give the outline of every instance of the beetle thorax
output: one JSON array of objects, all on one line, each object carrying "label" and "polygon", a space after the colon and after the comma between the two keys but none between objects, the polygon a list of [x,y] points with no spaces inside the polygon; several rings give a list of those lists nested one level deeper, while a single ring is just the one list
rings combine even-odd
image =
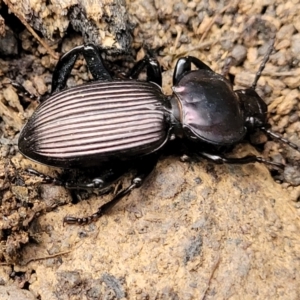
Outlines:
[{"label": "beetle thorax", "polygon": [[180,122],[183,134],[187,138],[200,142],[202,141],[217,145],[224,145],[233,144],[239,141],[243,138],[246,131],[244,127],[244,118],[243,113],[240,107],[239,101],[229,82],[221,76],[208,70],[199,70],[197,71],[192,71],[185,75],[173,89],[174,93],[173,102],[177,102],[177,110],[175,110],[176,118]]}]

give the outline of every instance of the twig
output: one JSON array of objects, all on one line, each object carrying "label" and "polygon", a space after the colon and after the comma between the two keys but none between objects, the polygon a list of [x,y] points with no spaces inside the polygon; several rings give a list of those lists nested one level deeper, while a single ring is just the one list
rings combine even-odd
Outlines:
[{"label": "twig", "polygon": [[[29,264],[30,262],[35,261],[43,260],[51,258],[53,258],[63,255],[67,254],[71,252],[71,250],[67,251],[61,252],[55,254],[42,257],[32,258],[21,264],[23,266],[25,266]],[[11,263],[7,262],[3,263],[0,263],[0,267],[1,266],[11,265]]]},{"label": "twig", "polygon": [[67,254],[71,252],[71,250],[66,251],[60,252],[55,254],[42,257],[32,258],[28,260],[23,264],[21,265],[28,265],[30,262],[35,261],[43,260],[51,258],[53,258],[63,255]]},{"label": "twig", "polygon": [[215,272],[217,269],[219,265],[221,260],[219,256],[218,255],[217,259],[214,264],[212,268],[211,274],[208,280],[208,282],[205,290],[201,298],[199,299],[205,299],[205,297],[210,286],[210,284]]}]

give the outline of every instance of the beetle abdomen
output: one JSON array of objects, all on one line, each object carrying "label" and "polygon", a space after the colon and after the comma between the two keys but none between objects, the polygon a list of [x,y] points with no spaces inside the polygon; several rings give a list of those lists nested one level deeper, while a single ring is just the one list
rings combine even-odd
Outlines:
[{"label": "beetle abdomen", "polygon": [[163,97],[160,88],[152,83],[128,80],[122,81],[94,82],[65,90],[54,95],[49,98],[39,106],[22,131],[19,140],[19,149],[25,156],[43,163],[59,166],[81,166],[87,163],[101,162],[116,159],[126,159],[140,155],[150,153],[161,145],[166,138],[165,118],[162,105]]}]

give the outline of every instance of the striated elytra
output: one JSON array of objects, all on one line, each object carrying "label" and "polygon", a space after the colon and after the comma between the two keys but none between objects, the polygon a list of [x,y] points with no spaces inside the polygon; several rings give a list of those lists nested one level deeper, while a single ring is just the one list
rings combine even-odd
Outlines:
[{"label": "striated elytra", "polygon": [[166,138],[166,128],[160,88],[154,84],[146,82],[128,81],[95,82],[65,90],[52,96],[40,105],[29,120],[21,133],[19,141],[19,149],[26,156],[32,159],[46,164],[65,168],[70,167],[76,168],[93,166],[119,159],[124,160],[150,152],[161,145]]}]

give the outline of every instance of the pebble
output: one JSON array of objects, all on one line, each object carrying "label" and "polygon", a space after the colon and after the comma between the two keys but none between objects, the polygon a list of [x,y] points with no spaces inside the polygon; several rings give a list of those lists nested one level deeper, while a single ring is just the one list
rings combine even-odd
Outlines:
[{"label": "pebble", "polygon": [[300,35],[299,33],[294,35],[293,35],[291,39],[291,50],[293,54],[296,58],[300,60]]},{"label": "pebble", "polygon": [[18,53],[18,45],[17,40],[15,37],[15,35],[11,29],[6,26],[5,31],[6,32],[2,35],[0,35],[0,54],[5,56],[10,55],[17,55]]}]

